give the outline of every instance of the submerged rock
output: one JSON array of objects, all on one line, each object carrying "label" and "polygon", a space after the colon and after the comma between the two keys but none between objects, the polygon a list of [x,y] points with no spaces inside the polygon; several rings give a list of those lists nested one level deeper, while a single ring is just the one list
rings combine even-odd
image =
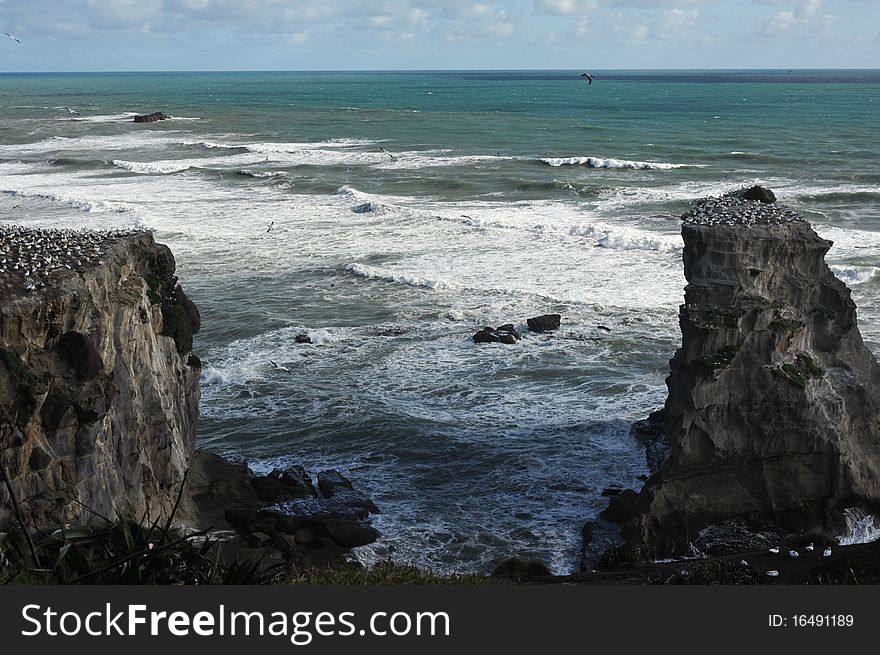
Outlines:
[{"label": "submerged rock", "polygon": [[759,516],[781,531],[839,534],[844,509],[856,505],[875,510],[880,504],[880,367],[862,341],[849,289],[830,270],[823,259],[832,243],[819,237],[808,223],[783,206],[728,196],[701,203],[684,217],[684,270],[688,283],[679,316],[683,344],[670,362],[664,431],[669,441],[669,454],[639,495],[639,515],[624,531],[655,555],[684,552],[702,529],[734,519]]}]

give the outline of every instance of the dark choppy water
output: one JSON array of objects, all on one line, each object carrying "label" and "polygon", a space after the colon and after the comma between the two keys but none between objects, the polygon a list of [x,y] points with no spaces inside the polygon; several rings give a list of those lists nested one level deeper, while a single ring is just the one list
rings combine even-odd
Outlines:
[{"label": "dark choppy water", "polygon": [[[580,523],[603,506],[599,491],[612,484],[635,486],[644,469],[642,452],[628,437],[628,424],[664,402],[667,361],[678,343],[677,306],[683,294],[677,216],[699,197],[760,181],[805,214],[834,245],[829,257],[833,268],[853,289],[868,344],[880,346],[880,171],[877,166],[880,75],[877,71],[602,72],[589,87],[572,72],[0,75],[0,219],[40,225],[150,228],[175,251],[182,281],[205,318],[196,346],[204,361],[201,443],[264,468],[287,461],[345,470],[382,508],[383,540],[361,554],[363,558],[392,557],[445,570],[481,570],[511,552],[546,559],[561,573],[574,566]],[[469,337],[481,326],[521,321],[546,311],[563,313],[563,329],[552,336],[529,335],[516,346],[474,346]],[[158,110],[179,117],[164,124],[134,125],[129,113]],[[312,336],[312,346],[294,343],[301,331]],[[351,209],[368,201],[375,211],[357,214]]]}]

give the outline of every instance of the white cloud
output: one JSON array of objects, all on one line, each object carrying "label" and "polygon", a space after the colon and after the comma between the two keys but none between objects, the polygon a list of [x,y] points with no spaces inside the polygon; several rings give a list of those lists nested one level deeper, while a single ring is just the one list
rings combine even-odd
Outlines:
[{"label": "white cloud", "polygon": [[535,0],[534,5],[534,9],[536,14],[559,15],[581,15],[593,12],[597,9],[599,5],[598,0]]}]

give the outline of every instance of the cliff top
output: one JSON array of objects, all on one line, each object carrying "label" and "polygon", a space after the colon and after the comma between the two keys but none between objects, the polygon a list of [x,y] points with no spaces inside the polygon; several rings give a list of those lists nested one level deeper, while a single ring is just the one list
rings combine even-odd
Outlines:
[{"label": "cliff top", "polygon": [[37,229],[16,225],[0,224],[0,293],[34,292],[57,283],[70,272],[79,273],[87,269],[104,264],[104,257],[108,254],[110,247],[124,238],[141,235],[143,231],[123,230],[102,231],[59,229]]},{"label": "cliff top", "polygon": [[718,197],[703,199],[681,217],[683,225],[720,226],[739,226],[750,227],[758,225],[777,225],[793,223],[807,223],[804,219],[790,207],[776,203],[775,195],[769,190],[759,186],[742,189]]}]

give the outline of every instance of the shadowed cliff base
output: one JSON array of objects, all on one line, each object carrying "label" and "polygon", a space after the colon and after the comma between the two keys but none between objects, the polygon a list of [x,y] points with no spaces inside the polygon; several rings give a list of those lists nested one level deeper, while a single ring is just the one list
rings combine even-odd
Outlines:
[{"label": "shadowed cliff base", "polygon": [[823,258],[832,244],[821,238],[792,209],[775,204],[771,192],[754,188],[703,201],[683,216],[685,299],[679,313],[683,344],[671,360],[665,413],[654,416],[655,429],[659,418],[665,439],[655,434],[648,439],[649,464],[654,472],[625,513],[617,513],[624,537],[634,541],[649,558],[691,554],[701,537],[736,526],[739,537],[764,533],[783,535],[814,534],[831,540],[845,531],[844,511],[853,508],[873,513],[880,503],[880,367],[862,341],[849,289],[829,269]]}]

